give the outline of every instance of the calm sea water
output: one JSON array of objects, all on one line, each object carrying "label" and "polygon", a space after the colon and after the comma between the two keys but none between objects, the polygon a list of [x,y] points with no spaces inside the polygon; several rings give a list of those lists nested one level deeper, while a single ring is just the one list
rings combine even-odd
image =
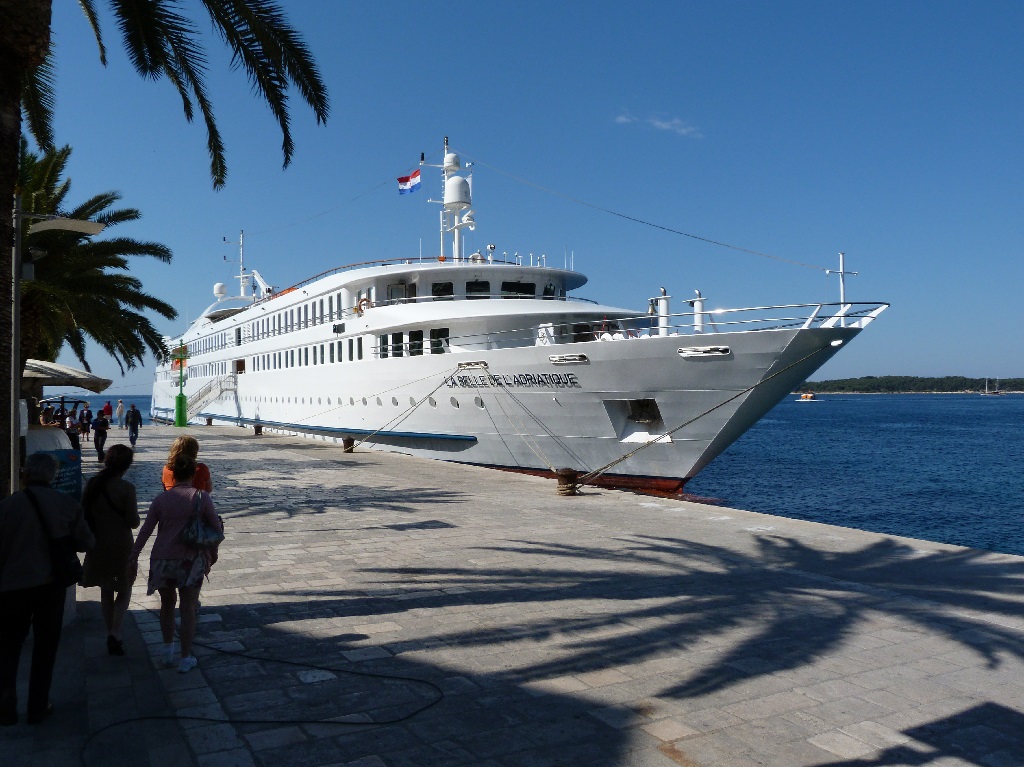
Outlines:
[{"label": "calm sea water", "polygon": [[685,487],[689,493],[720,499],[726,506],[860,529],[1024,555],[1024,394],[989,398],[976,395],[827,395],[814,402],[798,402],[792,394]]}]

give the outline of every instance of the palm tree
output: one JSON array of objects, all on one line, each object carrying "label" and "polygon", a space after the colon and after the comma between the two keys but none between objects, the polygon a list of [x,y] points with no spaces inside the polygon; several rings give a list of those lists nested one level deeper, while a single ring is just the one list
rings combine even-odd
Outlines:
[{"label": "palm tree", "polygon": [[[24,235],[22,253],[39,253],[43,257],[33,260],[34,276],[21,282],[21,369],[29,358],[54,361],[66,343],[87,370],[91,370],[85,356],[85,338],[91,338],[116,361],[123,372],[144,360],[147,350],[161,358],[166,352],[160,335],[142,311],[151,310],[170,320],[178,315],[170,305],[142,291],[141,281],[127,274],[130,256],[152,256],[168,264],[173,254],[165,245],[126,238],[111,238],[95,241],[81,234],[59,229]],[[100,193],[71,209],[65,205],[72,183],[63,176],[72,150],[67,146],[47,152],[42,158],[29,151],[23,140],[20,182],[28,213],[59,214],[69,218],[95,221],[109,226],[141,219],[138,209],[111,209],[121,196],[115,192]]]},{"label": "palm tree", "polygon": [[[17,181],[22,109],[24,104],[30,129],[42,149],[52,149],[53,140],[49,117],[53,104],[52,71],[47,63],[50,46],[51,0],[0,0],[0,469],[11,466],[11,387],[14,378],[11,363],[13,280],[12,274],[13,202]],[[282,8],[273,0],[197,0],[205,10],[219,39],[233,50],[232,64],[243,67],[255,91],[262,97],[281,126],[285,167],[289,164],[294,148],[289,129],[288,90],[291,85],[313,110],[318,122],[325,122],[329,111],[327,92],[312,57],[298,33],[287,23]],[[191,122],[197,105],[207,130],[213,187],[220,188],[226,180],[224,149],[205,88],[205,56],[196,24],[180,12],[182,0],[110,0],[109,6],[118,23],[128,55],[139,74],[148,79],[168,78],[181,96],[186,119]],[[106,57],[94,0],[78,0],[97,39],[101,61]],[[0,498],[10,492],[9,473],[0,473]]]}]

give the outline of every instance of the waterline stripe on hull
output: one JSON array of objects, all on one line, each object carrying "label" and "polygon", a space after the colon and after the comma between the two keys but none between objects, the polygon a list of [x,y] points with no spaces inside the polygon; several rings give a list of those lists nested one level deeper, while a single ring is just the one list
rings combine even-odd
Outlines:
[{"label": "waterline stripe on hull", "polygon": [[[366,429],[303,425],[291,423],[271,421],[212,413],[199,413],[192,418],[211,418],[215,420],[232,422],[238,424],[280,429],[289,431],[306,432],[321,434],[335,434],[341,436],[373,435],[382,439],[435,439],[476,442],[477,438],[471,435],[415,432],[398,432]],[[174,409],[154,407],[152,417],[170,422],[174,421]]]}]

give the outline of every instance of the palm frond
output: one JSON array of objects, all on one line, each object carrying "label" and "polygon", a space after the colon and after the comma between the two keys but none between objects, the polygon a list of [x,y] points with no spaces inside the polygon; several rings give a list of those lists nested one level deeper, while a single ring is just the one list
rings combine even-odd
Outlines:
[{"label": "palm frond", "polygon": [[101,31],[93,0],[79,0],[79,4],[94,34],[99,50],[99,55],[101,64],[106,65],[106,52],[102,37]]},{"label": "palm frond", "polygon": [[283,134],[284,165],[289,166],[294,149],[289,126],[287,89],[290,83],[294,84],[300,95],[314,111],[318,123],[326,122],[329,111],[329,101],[326,89],[311,55],[299,36],[287,22],[279,5],[271,0],[202,0],[216,31],[233,51],[232,65],[242,65],[254,87],[267,103],[278,122]]},{"label": "palm frond", "polygon": [[[143,362],[148,351],[159,357],[163,354],[162,339],[144,313],[152,312],[171,320],[178,315],[172,306],[143,291],[141,281],[127,272],[132,256],[150,256],[169,263],[172,255],[169,247],[159,244],[120,236],[97,240],[81,234],[57,229],[24,235],[25,253],[36,248],[46,251],[46,257],[36,263],[35,279],[21,281],[22,309],[22,350],[28,356],[52,359],[67,345],[86,369],[86,339],[90,339],[115,360],[123,373]],[[23,148],[21,171],[36,212],[99,221],[110,226],[142,217],[137,208],[112,209],[122,196],[117,192],[100,193],[67,211],[60,210],[71,184],[62,177],[70,155],[70,147],[62,147],[39,157]]]},{"label": "palm frond", "polygon": [[25,117],[26,124],[37,145],[44,150],[52,149],[54,144],[53,117],[56,100],[55,91],[56,76],[54,67],[53,42],[42,63],[34,69],[29,71],[23,84],[21,99],[21,107]]}]

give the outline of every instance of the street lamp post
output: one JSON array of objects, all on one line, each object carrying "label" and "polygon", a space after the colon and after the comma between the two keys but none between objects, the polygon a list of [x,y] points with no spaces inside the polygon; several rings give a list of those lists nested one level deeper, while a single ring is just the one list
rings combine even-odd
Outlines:
[{"label": "street lamp post", "polygon": [[11,438],[10,447],[11,463],[9,477],[11,494],[17,490],[19,483],[21,426],[20,422],[21,372],[20,345],[21,340],[20,305],[20,287],[22,276],[22,222],[25,218],[41,222],[30,226],[29,233],[50,230],[64,230],[89,235],[99,234],[106,226],[102,223],[62,217],[58,215],[23,212],[21,208],[21,193],[16,192],[14,202],[13,220],[14,230],[14,242],[12,264],[12,359],[10,389],[11,393],[11,409],[10,418]]},{"label": "street lamp post", "polygon": [[172,359],[177,361],[179,374],[179,391],[175,398],[175,419],[174,423],[175,427],[184,427],[188,425],[187,404],[187,397],[183,392],[185,364],[188,357],[188,350],[182,339],[179,343],[179,345],[172,354]]}]

